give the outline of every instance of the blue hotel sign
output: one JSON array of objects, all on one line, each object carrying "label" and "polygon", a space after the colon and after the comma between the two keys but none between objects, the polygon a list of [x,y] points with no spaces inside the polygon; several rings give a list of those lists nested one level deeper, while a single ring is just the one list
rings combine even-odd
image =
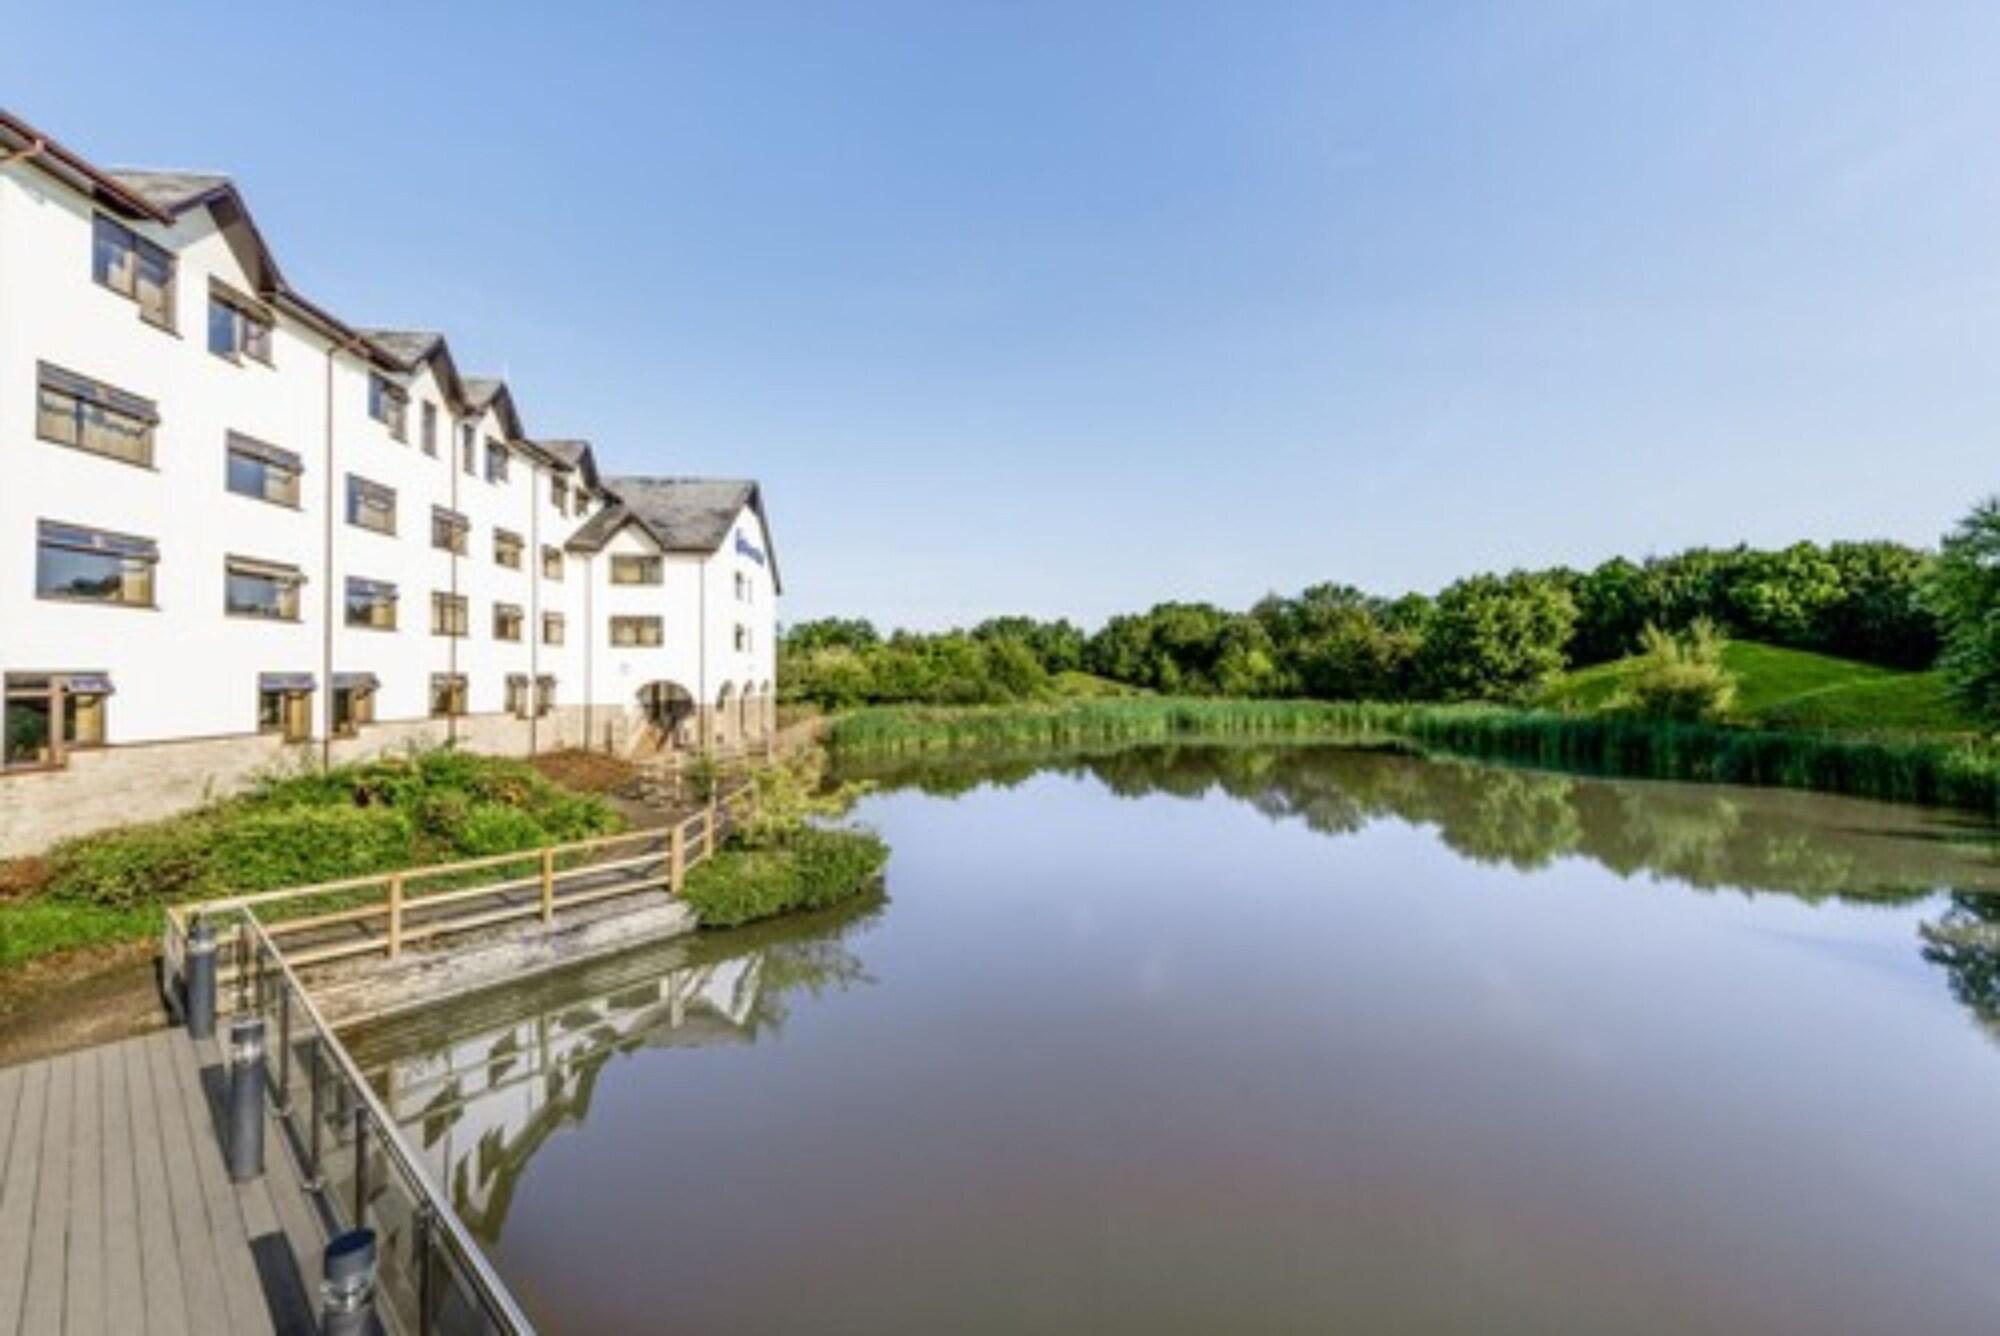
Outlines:
[{"label": "blue hotel sign", "polygon": [[761,565],[765,564],[765,555],[762,550],[752,543],[740,531],[735,534],[735,548],[738,553],[748,557]]}]

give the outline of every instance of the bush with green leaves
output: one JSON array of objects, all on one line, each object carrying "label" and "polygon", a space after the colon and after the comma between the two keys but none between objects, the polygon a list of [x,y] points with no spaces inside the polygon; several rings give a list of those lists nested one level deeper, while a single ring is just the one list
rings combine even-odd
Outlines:
[{"label": "bush with green leaves", "polygon": [[1981,501],[1945,538],[1927,584],[1927,597],[1942,626],[1944,647],[1939,663],[1955,694],[1973,715],[1990,727],[2000,727],[2000,496]]},{"label": "bush with green leaves", "polygon": [[1622,691],[1611,701],[1611,708],[1653,718],[1692,722],[1714,722],[1726,716],[1736,696],[1736,679],[1722,661],[1726,642],[1712,622],[1699,618],[1688,631],[1677,636],[1650,624],[1642,630],[1640,656]]},{"label": "bush with green leaves", "polygon": [[689,871],[682,894],[706,927],[732,927],[782,914],[828,908],[861,893],[879,878],[888,860],[888,845],[872,832],[853,828],[831,829],[802,825],[780,841],[753,847],[731,846]]},{"label": "bush with green leaves", "polygon": [[74,839],[51,850],[46,894],[58,900],[123,910],[204,897],[317,883],[414,866],[572,842],[615,831],[621,824],[616,811],[599,798],[562,789],[524,763],[452,750],[410,752],[319,773],[274,777],[251,792],[191,814]]}]

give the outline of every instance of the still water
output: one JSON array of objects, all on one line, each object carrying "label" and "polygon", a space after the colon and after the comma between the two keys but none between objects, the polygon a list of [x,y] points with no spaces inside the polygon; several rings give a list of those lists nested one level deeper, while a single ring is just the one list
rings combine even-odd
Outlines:
[{"label": "still water", "polygon": [[1973,1332],[2000,1320],[2000,867],[1992,830],[1947,815],[1809,795],[1593,780],[1312,747],[1130,750],[1101,756],[890,771],[857,812],[895,847],[885,897],[833,916],[655,948],[356,1036],[356,1050],[545,1330],[584,1332]]}]

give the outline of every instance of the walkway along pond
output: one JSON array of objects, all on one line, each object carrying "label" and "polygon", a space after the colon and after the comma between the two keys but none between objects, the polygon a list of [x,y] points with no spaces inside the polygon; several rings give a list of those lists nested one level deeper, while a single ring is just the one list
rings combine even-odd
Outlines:
[{"label": "walkway along pond", "polygon": [[1988,1134],[2000,1102],[2000,868],[1993,829],[1963,816],[1800,793],[1596,780],[1312,746],[1139,748],[1086,757],[931,760],[875,771],[885,787],[861,808],[895,848],[884,901],[817,918],[672,942],[348,1034],[354,1056],[513,1292],[545,1330],[649,1331],[666,1312],[686,1331],[1201,1330],[1937,1332],[1985,1329],[2000,1303],[1987,1226],[2000,1192],[2000,1151]]}]

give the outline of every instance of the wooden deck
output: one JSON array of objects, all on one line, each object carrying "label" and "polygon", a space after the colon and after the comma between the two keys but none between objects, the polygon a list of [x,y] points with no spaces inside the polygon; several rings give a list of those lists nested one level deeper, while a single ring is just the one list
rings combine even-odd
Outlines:
[{"label": "wooden deck", "polygon": [[267,1119],[265,1175],[246,1185],[229,1182],[217,1127],[225,1073],[214,1041],[198,1044],[176,1029],[0,1070],[0,1336],[69,1334],[313,1332],[322,1231],[275,1124]]}]

